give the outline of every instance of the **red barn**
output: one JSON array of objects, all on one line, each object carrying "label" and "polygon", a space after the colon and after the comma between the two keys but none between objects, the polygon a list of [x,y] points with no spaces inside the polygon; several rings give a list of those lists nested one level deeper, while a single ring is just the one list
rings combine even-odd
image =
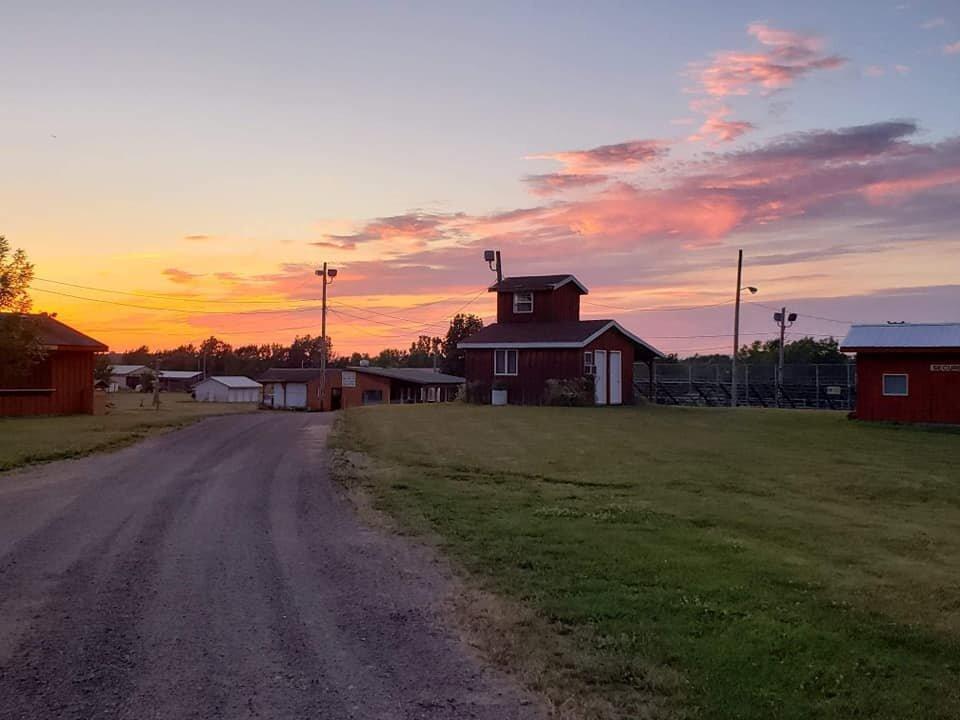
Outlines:
[{"label": "red barn", "polygon": [[508,402],[519,404],[539,404],[544,401],[547,381],[580,378],[591,375],[594,379],[596,405],[616,405],[633,402],[633,362],[652,362],[664,355],[612,319],[580,320],[580,298],[589,292],[572,274],[506,278],[488,289],[497,293],[497,323],[484,328],[460,343],[458,347],[465,351],[465,373],[469,392],[487,398],[494,384],[506,386]]},{"label": "red barn", "polygon": [[842,351],[857,353],[857,396],[856,417],[865,420],[960,424],[960,323],[930,324],[897,323],[880,325],[854,325],[840,346]]},{"label": "red barn", "polygon": [[30,374],[16,381],[10,387],[0,387],[0,416],[93,414],[94,394],[94,354],[108,351],[107,346],[47,315],[32,315],[38,326],[40,339],[46,351],[46,357],[31,369]]}]

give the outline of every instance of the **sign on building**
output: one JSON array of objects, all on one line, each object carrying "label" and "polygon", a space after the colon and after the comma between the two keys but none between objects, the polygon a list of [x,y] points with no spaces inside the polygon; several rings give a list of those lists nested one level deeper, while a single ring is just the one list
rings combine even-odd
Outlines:
[{"label": "sign on building", "polygon": [[353,371],[342,371],[341,375],[342,387],[349,387],[351,388],[356,387],[356,373]]},{"label": "sign on building", "polygon": [[842,395],[842,386],[826,386],[826,394],[830,396],[838,396]]},{"label": "sign on building", "polygon": [[930,369],[933,372],[960,372],[960,364],[931,364]]}]

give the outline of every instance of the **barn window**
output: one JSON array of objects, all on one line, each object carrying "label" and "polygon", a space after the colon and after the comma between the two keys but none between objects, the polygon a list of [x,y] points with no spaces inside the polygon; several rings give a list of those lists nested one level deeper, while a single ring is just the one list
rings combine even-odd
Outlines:
[{"label": "barn window", "polygon": [[908,396],[908,374],[884,374],[882,379],[883,385],[883,396]]},{"label": "barn window", "polygon": [[383,402],[383,391],[378,389],[376,390],[364,390],[362,393],[362,404],[364,405],[379,404]]},{"label": "barn window", "polygon": [[592,351],[585,351],[584,354],[584,375],[590,376],[591,375],[595,375],[595,371],[594,356]]},{"label": "barn window", "polygon": [[533,313],[533,292],[515,292],[513,296],[513,301],[514,313]]},{"label": "barn window", "polygon": [[495,375],[517,375],[518,355],[518,350],[503,349],[494,351],[495,357]]}]

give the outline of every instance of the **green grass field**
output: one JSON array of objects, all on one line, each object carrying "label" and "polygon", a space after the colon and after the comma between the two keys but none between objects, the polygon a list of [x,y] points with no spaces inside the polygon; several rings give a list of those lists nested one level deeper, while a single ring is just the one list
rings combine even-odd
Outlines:
[{"label": "green grass field", "polygon": [[586,409],[455,406],[397,406],[347,411],[334,438],[347,462],[338,471],[347,481],[360,479],[377,504],[411,530],[430,534],[476,583],[535,611],[549,632],[519,649],[516,664],[548,641],[558,647],[542,689],[558,703],[570,692],[603,698],[615,707],[596,716],[731,718],[960,718],[960,434],[862,424],[831,413],[740,409],[649,408]]},{"label": "green grass field", "polygon": [[161,393],[161,408],[155,411],[151,405],[152,395],[140,393],[113,393],[108,399],[114,406],[106,416],[85,415],[53,417],[0,418],[0,471],[32,463],[82,456],[93,452],[117,448],[135,441],[151,433],[182,426],[211,415],[253,411],[255,407],[249,404],[196,403],[185,393]]}]

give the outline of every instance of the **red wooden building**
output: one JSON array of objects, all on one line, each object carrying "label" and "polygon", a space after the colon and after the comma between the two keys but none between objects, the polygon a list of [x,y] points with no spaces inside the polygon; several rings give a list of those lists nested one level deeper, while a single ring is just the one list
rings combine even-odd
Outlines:
[{"label": "red wooden building", "polygon": [[540,404],[544,402],[547,381],[593,376],[596,404],[615,405],[633,402],[633,362],[652,362],[663,354],[612,319],[580,320],[580,298],[589,292],[572,274],[507,278],[488,289],[497,293],[497,323],[487,326],[459,344],[465,352],[466,377],[469,392],[488,398],[494,385],[506,387],[508,402],[518,404]]},{"label": "red wooden building", "polygon": [[895,323],[880,325],[853,325],[841,345],[841,351],[857,353],[857,402],[855,414],[858,419],[911,422],[960,424],[960,323],[930,324]]},{"label": "red wooden building", "polygon": [[39,335],[46,352],[45,358],[31,369],[30,374],[0,388],[0,416],[92,414],[94,402],[94,354],[108,351],[107,346],[47,315],[31,315],[38,326]]}]

